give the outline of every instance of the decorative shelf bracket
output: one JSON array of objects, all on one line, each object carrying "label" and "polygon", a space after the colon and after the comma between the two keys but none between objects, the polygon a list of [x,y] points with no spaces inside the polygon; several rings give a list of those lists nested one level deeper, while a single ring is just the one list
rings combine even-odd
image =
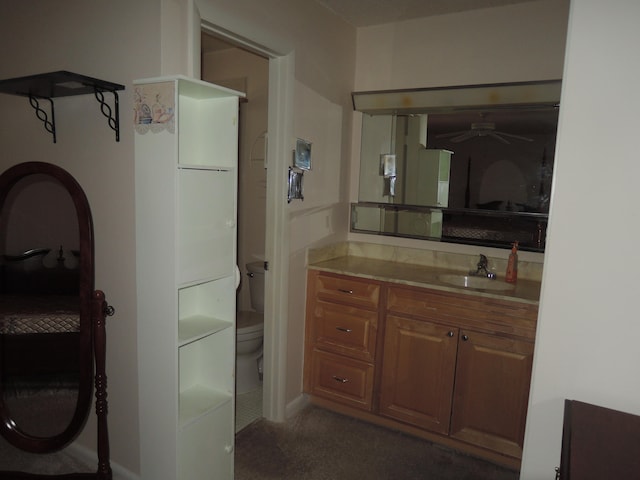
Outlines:
[{"label": "decorative shelf bracket", "polygon": [[119,98],[116,90],[111,91],[114,97],[114,105],[115,115],[114,115],[110,106],[106,102],[104,96],[103,91],[96,87],[94,91],[95,97],[100,104],[100,108],[103,115],[107,118],[109,127],[115,132],[116,142],[119,142],[120,138],[119,109]]},{"label": "decorative shelf bracket", "polygon": [[48,132],[52,134],[53,143],[56,143],[55,116],[54,113],[54,103],[51,98],[41,99],[44,100],[48,100],[50,103],[51,120],[50,121],[46,111],[41,108],[37,97],[29,94],[29,100],[30,104],[35,111],[37,117],[42,121],[45,128]]},{"label": "decorative shelf bracket", "polygon": [[[43,122],[45,129],[53,136],[53,143],[56,143],[56,131],[53,98],[58,97],[81,95],[93,93],[100,105],[101,112],[107,119],[109,127],[115,132],[115,138],[118,143],[120,138],[119,109],[119,99],[117,91],[126,88],[122,85],[66,71],[58,71],[49,73],[4,80],[0,80],[0,93],[4,93],[28,97],[31,105],[34,109],[38,118]],[[104,92],[111,92],[114,96],[114,103],[113,108],[105,101]],[[50,118],[46,111],[39,105],[41,100],[48,100],[50,104]]]}]

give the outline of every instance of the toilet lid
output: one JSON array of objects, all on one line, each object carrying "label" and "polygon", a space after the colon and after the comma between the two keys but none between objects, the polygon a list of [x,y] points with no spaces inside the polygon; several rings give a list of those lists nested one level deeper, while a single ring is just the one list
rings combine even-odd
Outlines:
[{"label": "toilet lid", "polygon": [[237,314],[236,325],[236,329],[238,333],[248,333],[256,331],[259,331],[263,329],[263,314],[258,312],[250,311],[238,311]]}]

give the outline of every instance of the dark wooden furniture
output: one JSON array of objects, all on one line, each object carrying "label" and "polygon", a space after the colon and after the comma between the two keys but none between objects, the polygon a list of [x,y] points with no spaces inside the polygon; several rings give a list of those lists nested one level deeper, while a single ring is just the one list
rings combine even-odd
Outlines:
[{"label": "dark wooden furniture", "polygon": [[557,479],[564,480],[632,479],[640,477],[640,416],[635,415],[574,400],[565,400],[561,461]]}]

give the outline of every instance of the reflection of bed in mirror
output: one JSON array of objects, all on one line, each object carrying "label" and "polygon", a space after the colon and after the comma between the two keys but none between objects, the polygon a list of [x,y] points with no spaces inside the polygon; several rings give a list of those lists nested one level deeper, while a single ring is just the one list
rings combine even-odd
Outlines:
[{"label": "reflection of bed in mirror", "polygon": [[79,372],[78,361],[79,325],[78,268],[66,268],[61,248],[54,266],[49,267],[44,264],[45,258],[52,250],[39,248],[26,251],[16,255],[4,255],[0,273],[0,339],[2,347],[3,382],[7,385],[29,378],[32,382],[36,377],[43,380],[77,383]]}]

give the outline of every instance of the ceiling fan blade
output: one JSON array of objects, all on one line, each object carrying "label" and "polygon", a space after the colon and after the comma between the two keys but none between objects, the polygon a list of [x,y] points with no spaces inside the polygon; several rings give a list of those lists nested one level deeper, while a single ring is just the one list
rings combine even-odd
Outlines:
[{"label": "ceiling fan blade", "polygon": [[450,139],[451,142],[455,143],[459,143],[467,140],[476,136],[477,135],[473,132],[469,131],[466,131],[459,135]]},{"label": "ceiling fan blade", "polygon": [[468,131],[469,130],[464,130],[462,131],[451,132],[449,133],[438,134],[434,137],[439,138],[443,138],[452,137],[467,133]]},{"label": "ceiling fan blade", "polygon": [[507,137],[516,139],[530,142],[534,140],[533,139],[522,136],[511,134],[510,134],[503,132],[495,132],[496,134]]},{"label": "ceiling fan blade", "polygon": [[485,136],[489,136],[505,144],[509,144],[511,143],[504,138],[503,138],[501,133],[497,132],[490,132],[485,134],[487,135]]}]

